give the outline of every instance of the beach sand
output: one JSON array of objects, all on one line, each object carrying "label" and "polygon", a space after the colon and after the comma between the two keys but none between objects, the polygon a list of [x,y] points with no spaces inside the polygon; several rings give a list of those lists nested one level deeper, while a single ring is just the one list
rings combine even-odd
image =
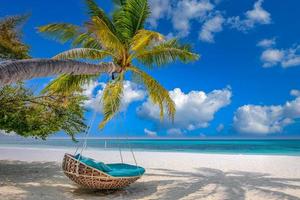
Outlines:
[{"label": "beach sand", "polygon": [[[294,156],[239,155],[204,154],[192,153],[154,152],[135,152],[138,163],[146,168],[146,173],[139,181],[124,189],[115,191],[93,191],[80,188],[65,177],[61,169],[61,160],[65,152],[71,152],[71,150],[36,149],[7,147],[0,147],[0,200],[13,199],[31,199],[35,200],[42,199],[78,199],[126,199],[130,200],[137,199],[158,199],[162,200],[166,199],[173,200],[181,199],[212,200],[261,200],[300,200],[300,157]],[[119,162],[119,151],[104,151],[88,150],[84,155],[106,162]],[[127,162],[133,163],[133,160],[129,152],[123,152]]]}]

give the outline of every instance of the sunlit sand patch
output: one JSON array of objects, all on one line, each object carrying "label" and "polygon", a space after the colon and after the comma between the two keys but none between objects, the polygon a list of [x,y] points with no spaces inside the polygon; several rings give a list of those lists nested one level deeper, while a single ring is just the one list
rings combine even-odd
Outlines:
[{"label": "sunlit sand patch", "polygon": [[20,188],[13,186],[4,186],[0,187],[0,189],[1,199],[9,198],[13,199],[14,196],[18,196],[18,198],[21,198],[26,196],[28,192]]},{"label": "sunlit sand patch", "polygon": [[24,185],[29,186],[40,186],[41,184],[42,183],[32,182],[27,182],[29,183],[25,183]]}]

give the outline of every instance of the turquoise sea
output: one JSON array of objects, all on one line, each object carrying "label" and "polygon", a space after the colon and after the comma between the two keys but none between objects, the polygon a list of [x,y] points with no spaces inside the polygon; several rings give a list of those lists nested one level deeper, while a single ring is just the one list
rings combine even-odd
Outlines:
[{"label": "turquoise sea", "polygon": [[[88,148],[97,149],[105,149],[111,150],[121,148],[125,150],[132,149],[140,151],[161,151],[182,152],[207,153],[230,154],[256,154],[279,155],[296,155],[300,156],[300,140],[258,140],[210,140],[188,139],[184,140],[174,139],[131,139],[127,140],[121,139],[88,139]],[[25,139],[8,138],[4,139],[0,139],[0,147],[5,147],[9,146],[43,148],[76,148],[77,145],[81,145],[83,140],[81,140],[77,143],[72,142],[70,139],[47,139],[46,141],[30,139]]]}]

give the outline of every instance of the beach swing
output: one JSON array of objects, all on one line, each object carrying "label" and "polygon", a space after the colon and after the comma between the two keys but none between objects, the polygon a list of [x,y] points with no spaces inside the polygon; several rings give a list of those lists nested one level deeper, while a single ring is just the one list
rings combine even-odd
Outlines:
[{"label": "beach swing", "polygon": [[104,190],[105,189],[116,189],[123,188],[133,183],[140,178],[144,174],[145,170],[143,167],[138,166],[133,152],[131,147],[131,152],[136,165],[132,165],[123,163],[123,159],[121,149],[120,150],[121,163],[107,164],[102,163],[104,162],[98,162],[90,158],[82,156],[82,151],[86,148],[87,144],[87,137],[90,131],[90,128],[95,118],[96,114],[95,112],[91,121],[85,133],[85,137],[83,145],[80,153],[77,153],[78,147],[73,155],[69,154],[65,154],[63,160],[62,166],[64,174],[74,182],[78,184],[83,188]]}]

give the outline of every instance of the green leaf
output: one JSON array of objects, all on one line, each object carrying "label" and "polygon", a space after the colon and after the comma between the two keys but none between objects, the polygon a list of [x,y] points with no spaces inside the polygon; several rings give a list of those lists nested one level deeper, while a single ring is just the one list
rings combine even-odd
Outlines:
[{"label": "green leaf", "polygon": [[91,48],[98,49],[102,49],[102,47],[98,40],[96,38],[93,33],[89,32],[85,32],[78,35],[74,40],[72,44],[74,46],[81,46],[85,48]]},{"label": "green leaf", "polygon": [[147,0],[127,0],[125,4],[114,14],[114,20],[115,26],[118,31],[127,41],[129,44],[129,42],[139,30],[144,28],[144,24],[146,20],[150,13],[150,9]]},{"label": "green leaf", "polygon": [[43,89],[42,93],[55,93],[66,94],[66,95],[70,94],[74,92],[79,92],[82,90],[82,86],[85,84],[87,84],[99,77],[99,74],[95,75],[69,75],[63,74],[65,75],[60,75],[59,77],[52,81]]},{"label": "green leaf", "polygon": [[21,41],[22,35],[21,27],[26,20],[28,19],[29,15],[19,15],[15,16],[10,16],[3,18],[0,19],[0,59],[23,59],[30,58],[29,53],[29,46],[25,44]]},{"label": "green leaf", "polygon": [[131,49],[138,52],[145,49],[145,48],[150,47],[148,46],[153,44],[151,43],[158,42],[159,42],[163,40],[164,38],[165,37],[161,34],[157,32],[153,31],[145,30],[146,29],[142,29],[138,31],[133,38],[131,46]]},{"label": "green leaf", "polygon": [[32,137],[45,139],[50,135],[57,133],[59,131],[63,131],[74,139],[74,135],[83,131],[87,127],[84,123],[84,111],[83,103],[85,99],[81,94],[70,94],[67,96],[56,94],[48,94],[35,96],[32,90],[25,88],[23,84],[17,84],[13,86],[0,87],[0,129],[6,131],[7,133],[12,132],[24,137]]},{"label": "green leaf", "polygon": [[119,111],[121,105],[121,101],[123,94],[123,74],[120,74],[120,75],[117,80],[110,82],[107,84],[103,92],[102,100],[103,106],[103,114],[104,116],[102,121],[99,126],[100,129],[103,129],[107,122],[112,119],[115,114]]},{"label": "green leaf", "polygon": [[79,33],[79,29],[80,29],[78,26],[66,23],[52,23],[54,24],[49,24],[44,26],[40,26],[38,29],[38,31],[49,37],[50,37],[63,43],[75,38]]},{"label": "green leaf", "polygon": [[162,43],[156,46],[155,46],[151,49],[147,49],[139,52],[135,55],[138,60],[145,65],[152,67],[154,65],[160,66],[163,65],[179,60],[185,63],[192,61],[198,60],[199,59],[199,55],[191,52],[191,49],[189,45],[183,45],[179,44],[177,40],[173,39]]},{"label": "green leaf", "polygon": [[111,31],[115,33],[115,28],[108,16],[105,14],[104,10],[100,8],[94,0],[86,0],[86,3],[89,10],[89,13],[92,18],[94,17],[98,17],[108,26]]},{"label": "green leaf", "polygon": [[93,17],[91,22],[88,22],[87,25],[88,29],[96,35],[98,40],[105,49],[110,49],[114,51],[119,53],[119,55],[122,55],[124,51],[124,47],[122,43],[118,37],[109,27],[105,22],[104,20],[98,17]]},{"label": "green leaf", "polygon": [[109,56],[114,56],[111,52],[103,50],[99,50],[90,48],[73,48],[75,49],[68,50],[61,53],[53,57],[55,59],[91,59],[100,60],[105,58]]},{"label": "green leaf", "polygon": [[163,119],[164,115],[164,107],[168,108],[167,109],[168,115],[169,117],[173,122],[176,110],[175,105],[175,104],[169,95],[169,92],[154,79],[146,73],[139,69],[135,67],[131,67],[127,69],[131,71],[132,71],[135,76],[139,76],[141,81],[142,81],[146,88],[150,98],[153,103],[159,106],[160,110],[160,116],[161,120]]},{"label": "green leaf", "polygon": [[116,4],[118,6],[122,6],[126,4],[126,0],[113,0],[114,4]]}]

